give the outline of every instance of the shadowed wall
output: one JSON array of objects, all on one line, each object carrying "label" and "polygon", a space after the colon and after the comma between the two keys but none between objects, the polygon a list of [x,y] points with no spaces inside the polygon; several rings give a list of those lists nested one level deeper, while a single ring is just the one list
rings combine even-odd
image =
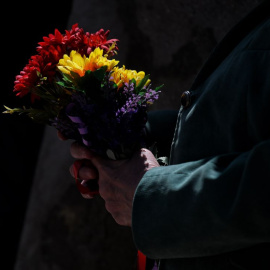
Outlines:
[{"label": "shadowed wall", "polygon": [[[39,149],[42,139],[43,131],[44,127],[35,123],[25,116],[1,114],[5,109],[3,105],[10,107],[16,107],[24,105],[29,106],[29,102],[28,97],[23,100],[16,97],[13,91],[15,76],[18,75],[26,64],[30,56],[35,53],[37,42],[42,40],[43,35],[45,35],[55,27],[66,27],[71,7],[71,0],[46,0],[46,5],[42,3],[35,5],[30,1],[4,1],[2,6],[1,27],[1,60],[2,66],[1,71],[0,112],[0,179],[1,183],[0,194],[0,239],[1,251],[0,255],[2,268],[6,270],[10,270],[14,269],[14,263],[19,240],[31,187]],[[52,4],[55,7],[51,9]]]},{"label": "shadowed wall", "polygon": [[[119,54],[120,64],[125,64],[127,68],[145,71],[150,74],[154,85],[164,84],[160,98],[151,110],[168,109],[178,109],[180,105],[180,96],[183,91],[189,88],[197,73],[212,50],[230,28],[261,1],[243,0],[239,1],[231,0],[203,0],[168,0],[164,1],[136,0],[127,1],[123,0],[74,0],[68,27],[78,22],[79,26],[90,32],[94,32],[102,28],[111,30],[110,38],[119,38]],[[81,197],[68,170],[73,161],[69,154],[69,148],[70,142],[59,141],[53,128],[47,127],[45,131],[26,217],[16,264],[15,270],[87,270],[103,270],[107,269],[128,270],[135,269],[136,249],[133,243],[131,229],[117,225],[105,209],[103,200],[99,197],[92,200],[86,200]]]}]

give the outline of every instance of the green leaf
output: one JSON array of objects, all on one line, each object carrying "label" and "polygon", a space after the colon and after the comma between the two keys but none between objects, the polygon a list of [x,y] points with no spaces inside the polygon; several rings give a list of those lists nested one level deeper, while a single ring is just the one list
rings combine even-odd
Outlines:
[{"label": "green leaf", "polygon": [[100,68],[93,72],[93,74],[95,77],[96,78],[101,81],[103,81],[104,78],[107,70],[107,66],[104,66]]},{"label": "green leaf", "polygon": [[149,74],[145,76],[139,83],[136,87],[137,88],[135,88],[137,93],[140,93],[146,83],[150,76]]},{"label": "green leaf", "polygon": [[95,71],[89,71],[91,70],[86,71],[84,76],[82,77],[76,78],[75,82],[73,82],[77,84],[76,90],[80,90],[84,92],[87,92],[92,89],[92,90],[95,89],[100,88],[103,83],[105,76],[107,68],[108,67],[104,66],[99,69]]},{"label": "green leaf", "polygon": [[135,87],[136,85],[136,81],[133,77],[130,81],[130,83],[133,83]]},{"label": "green leaf", "polygon": [[56,113],[51,110],[45,109],[25,108],[26,107],[20,108],[16,108],[12,109],[5,106],[4,107],[8,110],[3,112],[3,113],[7,113],[11,114],[16,113],[20,115],[23,114],[27,115],[30,118],[37,123],[44,124],[48,124],[49,119],[57,115],[56,114]]},{"label": "green leaf", "polygon": [[72,81],[73,81],[71,76],[69,74],[63,73],[62,72],[62,77],[64,81],[72,83]]},{"label": "green leaf", "polygon": [[55,82],[59,85],[66,88],[72,88],[72,90],[74,86],[74,82],[72,77],[68,74],[62,73],[62,78],[60,79],[62,80]]},{"label": "green leaf", "polygon": [[69,74],[65,74],[70,77],[71,81],[75,81],[81,78],[78,73],[74,72],[75,71],[70,71],[70,76]]},{"label": "green leaf", "polygon": [[65,87],[65,83],[62,81],[58,81],[57,84],[61,86]]},{"label": "green leaf", "polygon": [[156,92],[160,90],[164,85],[165,84],[163,84],[159,86],[154,89]]}]

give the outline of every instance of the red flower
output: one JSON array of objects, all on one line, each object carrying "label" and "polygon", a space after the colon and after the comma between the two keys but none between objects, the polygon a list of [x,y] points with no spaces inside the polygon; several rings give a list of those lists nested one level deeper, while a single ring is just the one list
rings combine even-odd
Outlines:
[{"label": "red flower", "polygon": [[[97,47],[99,47],[104,50],[104,54],[108,51],[111,45],[119,40],[115,39],[107,40],[109,32],[102,29],[93,34],[85,33],[83,29],[78,27],[78,24],[74,24],[70,31],[66,30],[64,36],[56,28],[54,34],[49,34],[48,37],[43,37],[43,41],[38,43],[37,49],[38,54],[31,57],[28,63],[16,78],[14,89],[14,92],[19,92],[15,95],[22,97],[31,92],[31,101],[34,102],[34,100],[38,98],[34,93],[35,88],[46,82],[51,83],[56,73],[56,66],[64,54],[69,54],[72,50],[76,50],[82,55],[89,55],[91,51]],[[110,53],[112,56],[118,48],[116,46]],[[45,76],[47,80],[44,80]]]},{"label": "red flower", "polygon": [[19,92],[15,95],[21,97],[22,97],[29,93],[30,91],[31,95],[31,102],[34,102],[35,99],[40,99],[38,98],[40,97],[35,94],[35,87],[39,85],[43,84],[43,77],[46,77],[48,81],[51,81],[55,74],[55,68],[50,61],[47,64],[42,55],[35,55],[33,56],[32,56],[28,63],[20,73],[20,75],[17,75],[13,92]]},{"label": "red flower", "polygon": [[[88,53],[89,55],[91,51],[97,47],[99,47],[104,50],[104,53],[106,53],[109,49],[112,44],[118,42],[118,39],[113,39],[107,40],[107,36],[108,36],[110,32],[108,29],[106,32],[102,29],[101,29],[94,34],[89,34],[88,51],[91,47],[91,50],[86,52]],[[119,48],[115,47],[116,50]],[[113,51],[112,53],[114,53]]]},{"label": "red flower", "polygon": [[[32,87],[36,82],[38,79],[37,74],[37,70],[35,67],[27,66],[26,66],[23,71],[20,72],[20,75],[17,75],[16,78],[14,89],[13,91],[15,92],[19,92],[15,95],[21,97],[22,97],[29,93],[30,92]],[[31,101],[33,102],[35,98],[35,96],[31,95]]]}]

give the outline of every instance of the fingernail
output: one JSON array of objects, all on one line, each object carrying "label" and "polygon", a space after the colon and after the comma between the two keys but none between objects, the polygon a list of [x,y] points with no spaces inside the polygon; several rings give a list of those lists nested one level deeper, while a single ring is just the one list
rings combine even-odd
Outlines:
[{"label": "fingernail", "polygon": [[82,185],[86,187],[87,187],[87,180],[82,180],[81,182],[81,186]]}]

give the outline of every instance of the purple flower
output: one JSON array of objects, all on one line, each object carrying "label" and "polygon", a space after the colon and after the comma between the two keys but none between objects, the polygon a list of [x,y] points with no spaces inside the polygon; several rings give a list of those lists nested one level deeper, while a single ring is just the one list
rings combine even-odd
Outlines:
[{"label": "purple flower", "polygon": [[66,114],[54,120],[53,125],[62,132],[64,136],[80,141],[94,151],[105,157],[108,149],[113,152],[116,158],[122,158],[130,156],[135,150],[141,147],[145,147],[145,125],[147,121],[147,111],[149,107],[154,101],[158,99],[159,91],[152,90],[149,86],[140,90],[140,92],[136,92],[136,88],[133,82],[125,83],[124,87],[118,90],[110,83],[104,84],[99,93],[92,98],[82,92],[77,92],[72,95],[71,102],[67,107]]}]

